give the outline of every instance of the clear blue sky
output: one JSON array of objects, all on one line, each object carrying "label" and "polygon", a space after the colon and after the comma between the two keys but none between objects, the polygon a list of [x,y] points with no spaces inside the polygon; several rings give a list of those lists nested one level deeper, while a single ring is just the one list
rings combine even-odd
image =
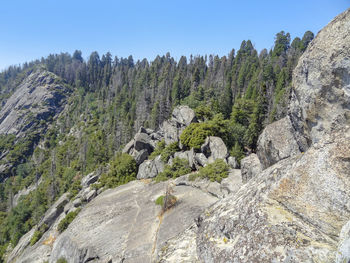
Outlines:
[{"label": "clear blue sky", "polygon": [[292,39],[296,36],[302,36],[307,29],[316,33],[334,17],[350,6],[350,0],[248,0],[244,1],[216,0],[209,1],[203,0],[126,0],[122,1],[116,0],[3,0],[0,4],[0,71],[10,65],[32,60],[53,53],[67,52],[71,53],[76,49],[82,50],[85,59],[93,51],[98,51],[100,55],[109,51],[114,55],[125,57],[132,54],[135,59],[147,58],[152,60],[158,54],[164,54],[169,51],[177,60],[182,55],[213,54],[226,55],[233,48],[238,49],[242,40],[250,39],[258,50],[272,47],[275,34],[283,30],[291,33]]}]

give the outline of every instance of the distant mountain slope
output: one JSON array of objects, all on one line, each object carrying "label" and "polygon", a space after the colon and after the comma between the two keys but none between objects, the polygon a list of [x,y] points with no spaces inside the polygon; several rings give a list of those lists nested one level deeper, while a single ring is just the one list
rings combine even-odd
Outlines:
[{"label": "distant mountain slope", "polygon": [[[2,108],[0,112],[0,133],[3,139],[8,138],[11,142],[9,146],[2,149],[0,157],[0,179],[5,177],[11,167],[25,160],[26,156],[32,152],[34,144],[38,142],[50,124],[63,109],[66,103],[66,99],[71,90],[55,74],[39,68],[35,70],[26,77],[11,96],[7,99],[6,103]],[[15,149],[17,145],[22,145],[22,149],[18,149],[21,156],[16,156]]]}]

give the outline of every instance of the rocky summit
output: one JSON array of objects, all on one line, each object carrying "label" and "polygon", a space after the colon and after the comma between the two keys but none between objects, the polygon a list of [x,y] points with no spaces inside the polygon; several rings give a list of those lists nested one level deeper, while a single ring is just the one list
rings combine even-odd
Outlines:
[{"label": "rocky summit", "polygon": [[[122,152],[117,157],[128,159],[128,165],[116,162],[94,171],[82,177],[73,197],[67,191],[54,201],[35,226],[20,238],[16,246],[8,246],[5,254],[7,262],[68,262],[72,263],[99,262],[103,263],[190,262],[222,263],[267,262],[301,263],[328,262],[344,263],[350,260],[350,9],[335,18],[321,30],[300,58],[294,70],[288,111],[284,117],[266,126],[256,141],[256,152],[249,149],[250,155],[237,159],[228,148],[227,134],[218,132],[213,135],[211,123],[204,120],[210,112],[196,111],[187,106],[176,106],[168,120],[164,120],[156,129],[140,127],[133,138],[125,143]],[[28,76],[28,82],[39,82],[33,90],[29,84],[24,84],[12,96],[0,112],[0,131],[19,135],[29,127],[29,117],[21,115],[24,108],[29,107],[36,118],[61,111],[65,96],[65,88],[57,84],[49,72],[37,71]],[[133,178],[122,183],[106,180],[108,173],[113,170],[118,175],[124,170],[133,171]],[[201,136],[185,145],[183,138],[204,124],[207,130],[199,132]],[[22,195],[27,195],[43,183],[39,182],[19,192],[15,199],[16,206]],[[56,93],[49,92],[54,84]],[[27,94],[24,99],[20,94]]]}]

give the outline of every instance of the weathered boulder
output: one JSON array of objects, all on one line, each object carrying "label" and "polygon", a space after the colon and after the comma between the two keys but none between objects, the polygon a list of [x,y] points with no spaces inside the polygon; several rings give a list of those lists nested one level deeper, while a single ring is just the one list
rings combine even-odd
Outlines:
[{"label": "weathered boulder", "polygon": [[137,177],[137,179],[143,179],[152,178],[156,176],[158,176],[156,175],[164,170],[164,164],[162,160],[160,155],[155,158],[156,159],[151,160],[147,160],[142,163],[139,167]]},{"label": "weathered boulder", "polygon": [[258,141],[257,150],[257,154],[264,169],[276,163],[281,160],[300,153],[299,146],[294,136],[295,131],[292,125],[288,116],[267,126],[259,137]]},{"label": "weathered boulder", "polygon": [[89,174],[82,178],[81,183],[82,187],[85,188],[96,182],[97,182],[98,178],[99,180],[99,175],[97,173],[93,172]]},{"label": "weathered boulder", "polygon": [[338,252],[339,235],[344,225],[350,220],[350,179],[349,175],[350,161],[350,131],[333,134],[331,140],[320,142],[316,149],[313,145],[307,152],[285,159],[266,169],[243,185],[237,193],[221,200],[211,207],[208,214],[203,214],[199,221],[199,232],[197,238],[197,249],[200,261],[208,262],[335,262]]},{"label": "weathered boulder", "polygon": [[133,156],[135,160],[137,165],[139,165],[147,159],[149,155],[149,152],[145,149],[142,150],[138,152],[136,150],[133,154]]},{"label": "weathered boulder", "polygon": [[193,147],[191,150],[182,152],[177,152],[174,154],[174,158],[178,157],[179,158],[188,160],[189,165],[193,170],[196,166],[195,159],[195,153],[193,149]]},{"label": "weathered boulder", "polygon": [[243,185],[242,182],[241,170],[239,169],[231,169],[227,178],[223,178],[220,184],[220,189],[224,196],[237,192],[241,187]]},{"label": "weathered boulder", "polygon": [[135,140],[133,139],[129,141],[125,146],[122,151],[122,153],[125,153],[130,154],[131,151],[134,147]]},{"label": "weathered boulder", "polygon": [[229,154],[226,146],[222,139],[220,137],[210,136],[206,138],[205,142],[201,147],[201,152],[208,158],[208,162],[211,163],[215,161],[217,159],[222,159],[226,160]]},{"label": "weathered boulder", "polygon": [[243,183],[245,183],[249,180],[254,177],[262,171],[262,166],[259,159],[257,155],[253,153],[246,157],[241,160],[241,169],[242,179]]},{"label": "weathered boulder", "polygon": [[69,193],[65,193],[57,200],[45,214],[44,218],[40,221],[39,226],[45,224],[49,227],[53,224],[60,214],[64,211],[64,207],[69,201]]},{"label": "weathered boulder", "polygon": [[137,133],[134,138],[134,149],[137,151],[146,150],[150,153],[154,150],[154,146],[152,141],[149,135],[145,133]]},{"label": "weathered boulder", "polygon": [[296,131],[295,135],[297,139],[301,151],[305,151],[311,144],[320,141],[324,134],[335,131],[350,123],[350,59],[350,32],[349,28],[350,14],[350,10],[348,10],[339,15],[318,33],[317,37],[311,42],[306,50],[299,60],[297,65],[293,72],[292,93],[289,115],[293,126]]},{"label": "weathered boulder", "polygon": [[179,141],[180,136],[182,132],[187,126],[193,122],[197,122],[197,121],[194,110],[193,110],[187,106],[179,106],[174,109],[172,114],[172,118],[169,120],[164,121],[162,125],[161,126],[161,133],[164,134],[164,139],[166,144],[169,144],[173,142]]},{"label": "weathered boulder", "polygon": [[176,121],[179,124],[183,126],[187,126],[193,122],[195,122],[197,121],[196,116],[194,110],[189,107],[185,105],[181,106],[179,106],[174,109],[172,113],[172,119]]},{"label": "weathered boulder", "polygon": [[203,167],[208,163],[208,160],[206,156],[202,153],[196,153],[194,158],[196,163]]}]

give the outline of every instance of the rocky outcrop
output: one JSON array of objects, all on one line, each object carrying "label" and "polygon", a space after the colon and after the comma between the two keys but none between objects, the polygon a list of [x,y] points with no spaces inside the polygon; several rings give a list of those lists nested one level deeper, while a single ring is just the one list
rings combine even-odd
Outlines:
[{"label": "rocky outcrop", "polygon": [[229,154],[226,146],[222,139],[220,137],[210,136],[206,138],[205,142],[201,147],[201,151],[208,159],[208,163],[212,163],[217,159],[222,159],[226,160]]},{"label": "rocky outcrop", "polygon": [[246,157],[241,160],[241,167],[242,179],[244,183],[245,183],[251,179],[252,178],[258,175],[262,170],[262,166],[259,159],[257,155],[253,153]]},{"label": "rocky outcrop", "polygon": [[162,172],[164,169],[164,164],[162,160],[160,155],[155,158],[156,159],[144,161],[139,167],[137,177],[137,179],[144,179],[156,177],[158,173]]},{"label": "rocky outcrop", "polygon": [[57,76],[47,71],[38,68],[27,77],[8,100],[0,112],[0,134],[14,134],[18,137],[24,137],[29,128],[30,129],[46,128],[41,126],[40,122],[41,120],[45,121],[61,112],[66,101],[65,99],[69,92],[68,88],[62,84]]},{"label": "rocky outcrop", "polygon": [[171,119],[169,120],[164,121],[161,127],[161,131],[162,131],[164,135],[164,139],[166,144],[169,144],[173,142],[179,141],[180,136],[182,132],[187,126],[193,122],[197,122],[197,121],[194,110],[187,106],[177,106],[173,111]]},{"label": "rocky outcrop", "polygon": [[[162,214],[159,206],[155,204],[155,199],[164,194],[168,182],[155,184],[141,181],[134,181],[125,185],[112,189],[107,190],[86,205],[76,218],[60,236],[54,229],[44,235],[42,240],[32,247],[28,247],[23,253],[18,255],[16,262],[42,262],[47,260],[54,263],[61,257],[65,258],[70,262],[158,262],[157,257],[169,248],[168,241],[188,230],[193,224],[195,219],[208,206],[216,202],[217,198],[196,188],[185,186],[173,186],[173,194],[177,199],[177,203],[173,208]],[[42,252],[41,259],[38,256],[37,250]],[[196,258],[192,254],[189,258]],[[195,246],[195,242],[190,245]],[[33,261],[28,261],[31,257]],[[49,238],[52,242],[48,243]]]},{"label": "rocky outcrop", "polygon": [[348,221],[350,217],[350,179],[348,175],[350,152],[350,146],[347,142],[350,138],[350,130],[345,133],[339,133],[330,140],[311,147],[307,152],[278,162],[250,180],[235,194],[220,201],[210,208],[208,215],[203,214],[200,219],[197,243],[198,254],[202,262],[334,262],[336,258],[340,233],[342,228]]},{"label": "rocky outcrop", "polygon": [[293,126],[296,131],[295,134],[300,148],[303,152],[313,143],[320,141],[325,134],[335,131],[342,127],[349,122],[350,96],[350,88],[349,84],[350,74],[350,48],[349,44],[350,39],[349,20],[349,9],[338,16],[323,29],[319,32],[317,36],[310,44],[307,50],[299,60],[298,64],[293,73],[293,84],[289,115]]},{"label": "rocky outcrop", "polygon": [[299,146],[294,136],[294,129],[292,125],[288,116],[267,126],[259,137],[257,148],[257,154],[261,162],[264,169],[276,163],[281,160],[300,153]]}]

